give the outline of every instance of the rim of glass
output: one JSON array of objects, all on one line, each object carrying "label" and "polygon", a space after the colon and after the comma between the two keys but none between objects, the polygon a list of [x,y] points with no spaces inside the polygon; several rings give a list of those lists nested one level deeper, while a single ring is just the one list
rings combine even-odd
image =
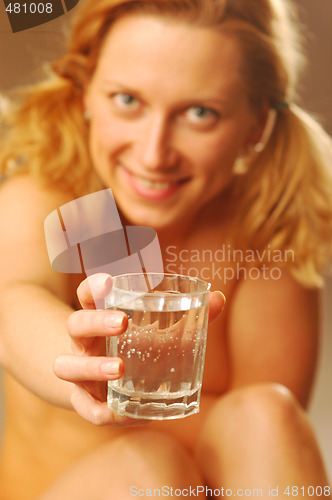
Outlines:
[{"label": "rim of glass", "polygon": [[[180,292],[174,295],[175,294],[169,293],[172,291],[159,291],[159,296],[163,295],[168,298],[174,298],[180,295],[193,296],[209,292],[211,288],[211,283],[204,280],[200,278],[191,276],[174,273],[143,272],[141,273],[125,273],[112,277],[113,282],[118,278],[126,276],[154,276],[161,275],[165,277],[169,277],[186,279],[188,281],[194,281],[200,283],[204,285],[205,289],[193,291],[184,292]],[[150,296],[156,297],[153,291],[143,291],[125,290],[114,285],[109,293],[111,294],[113,290],[118,290],[126,294],[139,295]]]}]

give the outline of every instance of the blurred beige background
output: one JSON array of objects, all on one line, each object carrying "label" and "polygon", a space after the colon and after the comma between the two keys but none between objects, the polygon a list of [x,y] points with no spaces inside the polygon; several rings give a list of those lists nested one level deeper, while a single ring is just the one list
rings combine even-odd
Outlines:
[{"label": "blurred beige background", "polygon": [[[300,104],[317,116],[331,135],[332,132],[332,0],[296,0],[304,27],[307,43],[308,65],[301,83],[300,93],[301,97]],[[4,4],[0,1],[0,91],[7,91],[16,86],[32,82],[41,76],[41,65],[46,61],[54,58],[61,50],[66,30],[66,25],[74,11],[44,25],[25,31],[14,34],[10,32],[10,26],[4,10]],[[330,361],[332,357],[332,278],[329,276],[323,296],[323,319],[321,355],[321,364],[317,375],[316,388],[310,411],[313,423],[318,436],[329,473],[332,480],[332,366]]]}]

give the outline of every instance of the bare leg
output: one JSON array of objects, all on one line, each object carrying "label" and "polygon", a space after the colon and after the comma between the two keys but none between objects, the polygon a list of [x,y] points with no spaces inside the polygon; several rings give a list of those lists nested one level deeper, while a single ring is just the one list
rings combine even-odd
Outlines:
[{"label": "bare leg", "polygon": [[[193,459],[176,441],[162,434],[145,430],[139,430],[129,433],[111,443],[107,444],[83,460],[70,470],[53,485],[39,500],[106,500],[117,499],[126,500],[141,496],[144,490],[153,490],[148,496],[158,497],[158,491],[153,491],[163,488],[183,490],[187,488],[203,485],[203,480]],[[201,494],[196,497],[202,499],[206,497]]]},{"label": "bare leg", "polygon": [[227,496],[226,489],[234,496],[239,488],[238,496],[254,496],[271,500],[275,496],[287,499],[330,498],[331,492],[322,461],[312,430],[304,412],[287,389],[281,386],[269,384],[264,384],[238,390],[220,399],[210,413],[203,430],[197,452],[197,459],[203,474],[211,488],[224,488],[224,493],[218,496]]}]

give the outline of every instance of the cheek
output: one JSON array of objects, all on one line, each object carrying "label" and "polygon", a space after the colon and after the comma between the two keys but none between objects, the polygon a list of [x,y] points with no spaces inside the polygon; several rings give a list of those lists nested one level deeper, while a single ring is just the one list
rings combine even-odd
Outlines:
[{"label": "cheek", "polygon": [[191,152],[192,158],[196,158],[196,162],[199,169],[199,164],[201,165],[201,169],[207,173],[220,176],[230,174],[233,165],[236,159],[241,153],[247,132],[240,127],[238,121],[225,123],[224,126],[217,133],[200,144],[198,140],[193,146]]},{"label": "cheek", "polygon": [[221,140],[210,142],[201,145],[197,144],[191,151],[191,156],[196,165],[197,173],[209,178],[220,177],[227,177],[231,171],[234,162],[238,154],[238,148],[231,147],[225,142]]},{"label": "cheek", "polygon": [[200,157],[200,159],[210,164],[218,162],[227,163],[233,163],[241,150],[243,141],[243,132],[237,119],[233,119],[231,120],[225,120],[213,134],[208,135],[201,141],[197,141],[192,144],[192,150],[195,156]]},{"label": "cheek", "polygon": [[90,147],[93,154],[110,154],[118,148],[120,148],[124,143],[123,137],[125,137],[121,128],[117,124],[106,119],[99,119],[96,117],[91,121],[90,130]]}]

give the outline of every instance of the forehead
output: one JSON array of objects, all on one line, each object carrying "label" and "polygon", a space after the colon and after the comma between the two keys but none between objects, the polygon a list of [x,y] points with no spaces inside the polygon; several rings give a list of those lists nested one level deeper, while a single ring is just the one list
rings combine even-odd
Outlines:
[{"label": "forehead", "polygon": [[191,85],[192,89],[206,87],[218,91],[229,88],[234,90],[242,85],[241,70],[241,53],[236,41],[216,28],[200,27],[173,18],[140,14],[131,14],[121,18],[114,23],[106,37],[99,58],[95,74],[95,78],[131,78],[137,83],[153,85],[154,81],[163,79],[170,84],[175,82],[178,87]]}]

